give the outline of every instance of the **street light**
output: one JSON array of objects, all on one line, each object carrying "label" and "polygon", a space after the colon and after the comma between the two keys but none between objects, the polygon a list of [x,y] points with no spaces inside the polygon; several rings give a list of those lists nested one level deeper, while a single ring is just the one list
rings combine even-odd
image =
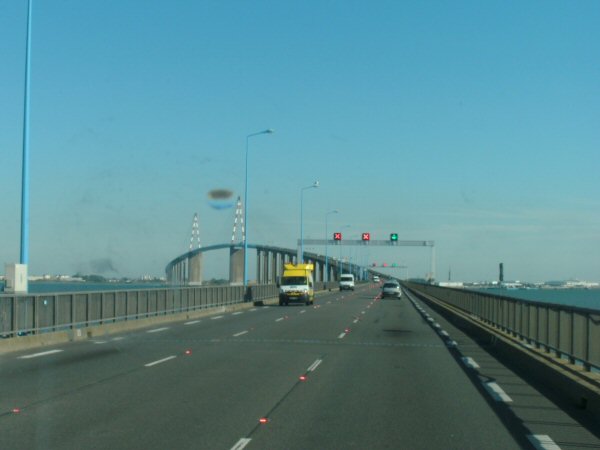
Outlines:
[{"label": "street light", "polygon": [[329,237],[328,232],[328,216],[331,214],[336,214],[340,212],[337,210],[333,210],[326,213],[325,217],[325,272],[326,274],[325,281],[329,282],[329,277],[328,256],[328,241]]},{"label": "street light", "polygon": [[248,211],[248,162],[249,138],[255,136],[266,134],[271,134],[275,131],[272,129],[267,129],[262,131],[250,134],[246,136],[245,168],[245,183],[244,206],[244,231],[245,229],[244,238],[244,258],[243,277],[244,295],[246,295],[248,280],[247,260],[248,229],[247,213]]},{"label": "street light", "polygon": [[299,263],[304,263],[304,259],[303,230],[303,194],[305,190],[313,188],[319,188],[319,181],[315,181],[312,185],[301,188],[301,200],[300,223],[300,237],[301,243],[299,259]]},{"label": "street light", "polygon": [[[339,244],[340,246],[339,251],[339,255],[338,274],[338,278],[343,274],[343,270],[342,251],[342,245],[341,247],[342,241],[340,241]],[[341,227],[340,226],[340,230],[346,229],[347,228],[351,228],[351,225],[348,224]]]}]

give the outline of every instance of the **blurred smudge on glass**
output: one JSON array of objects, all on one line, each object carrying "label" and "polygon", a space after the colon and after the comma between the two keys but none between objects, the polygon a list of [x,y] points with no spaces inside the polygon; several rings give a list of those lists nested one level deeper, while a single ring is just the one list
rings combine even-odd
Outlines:
[{"label": "blurred smudge on glass", "polygon": [[215,189],[208,192],[208,201],[210,206],[215,209],[219,210],[231,208],[235,203],[234,199],[233,192],[227,189]]}]

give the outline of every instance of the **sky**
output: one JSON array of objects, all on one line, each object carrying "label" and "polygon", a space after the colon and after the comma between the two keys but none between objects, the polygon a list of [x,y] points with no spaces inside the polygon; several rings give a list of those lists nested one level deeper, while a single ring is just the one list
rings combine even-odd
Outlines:
[{"label": "sky", "polygon": [[[236,208],[214,210],[206,194],[214,189],[227,189],[243,198],[246,136],[270,128],[276,132],[248,139],[248,241],[294,248],[300,233],[301,188],[318,180],[321,187],[304,191],[304,238],[324,239],[328,211],[327,234],[342,230],[345,238],[358,239],[363,231],[384,240],[394,231],[403,240],[434,240],[437,280],[470,281],[498,279],[498,264],[503,261],[506,279],[540,281],[573,278],[600,281],[600,22],[600,1],[332,1],[62,0],[53,2],[34,0],[31,61],[30,196],[29,274],[99,273],[108,276],[162,275],[168,262],[189,249],[194,213],[198,213],[202,246],[230,241]],[[27,0],[0,1],[0,266],[19,261],[24,74]],[[340,256],[367,264],[405,264],[404,275],[423,278],[430,269],[432,254],[427,248],[348,247]],[[226,252],[205,255],[205,279],[228,277]],[[305,251],[325,252],[323,247],[306,247]]]}]

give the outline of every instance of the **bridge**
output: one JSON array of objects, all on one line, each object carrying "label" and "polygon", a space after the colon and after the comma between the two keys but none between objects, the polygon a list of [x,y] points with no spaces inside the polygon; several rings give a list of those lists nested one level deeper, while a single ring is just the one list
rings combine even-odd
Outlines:
[{"label": "bridge", "polygon": [[[189,250],[170,261],[165,268],[166,279],[171,285],[201,285],[203,281],[204,254],[215,251],[224,250],[229,250],[229,283],[236,285],[243,284],[245,230],[242,222],[241,231],[241,238],[236,242],[236,232],[241,221],[243,212],[241,200],[238,196],[232,235],[230,243],[215,244],[201,247],[197,214],[194,216]],[[287,263],[297,263],[299,250],[274,246],[248,243],[247,248],[256,252],[256,284],[264,284],[275,283],[278,277],[283,271],[283,265]],[[305,262],[315,264],[315,281],[322,282],[339,279],[340,273],[352,273],[357,279],[362,280],[366,279],[369,273],[376,273],[375,269],[371,268],[330,256],[309,252],[304,252]],[[435,279],[435,252],[434,241],[428,240],[414,240],[376,241],[320,239],[305,239],[303,244],[319,246],[336,250],[350,246],[383,246],[403,247],[407,246],[427,247],[431,249],[431,277]],[[299,239],[296,248],[302,246]],[[198,248],[193,248],[195,242]]]}]

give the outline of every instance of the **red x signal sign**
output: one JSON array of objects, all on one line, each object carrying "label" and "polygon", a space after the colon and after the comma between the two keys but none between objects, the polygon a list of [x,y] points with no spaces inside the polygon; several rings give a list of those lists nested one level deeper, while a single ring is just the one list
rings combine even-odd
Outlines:
[{"label": "red x signal sign", "polygon": [[333,235],[333,239],[337,241],[341,241],[342,239],[342,233],[340,232],[335,232]]},{"label": "red x signal sign", "polygon": [[366,232],[367,233],[362,233],[362,240],[365,241],[369,241],[370,239],[370,233]]}]

